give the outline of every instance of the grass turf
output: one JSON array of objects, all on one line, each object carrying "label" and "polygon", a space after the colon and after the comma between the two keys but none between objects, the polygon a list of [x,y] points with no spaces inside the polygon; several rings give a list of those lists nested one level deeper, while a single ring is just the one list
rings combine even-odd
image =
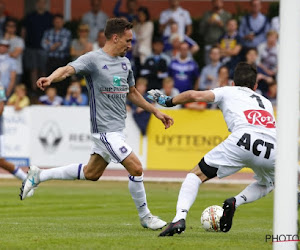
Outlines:
[{"label": "grass turf", "polygon": [[[155,231],[144,229],[140,226],[136,210],[128,190],[126,182],[97,182],[71,181],[51,181],[40,185],[33,197],[20,202],[18,195],[20,182],[13,180],[0,180],[0,249],[182,249],[272,249],[272,244],[264,242],[266,234],[272,234],[273,193],[254,203],[244,205],[237,210],[231,231],[227,233],[210,233],[203,230],[200,224],[200,217],[203,210],[210,205],[221,205],[223,200],[236,194],[246,186],[240,185],[221,185],[205,184],[201,186],[197,199],[189,213],[187,221],[187,228],[184,234],[163,238],[157,237],[160,231]],[[180,183],[145,183],[147,194],[148,204],[153,214],[158,215],[169,222],[174,215]]]}]

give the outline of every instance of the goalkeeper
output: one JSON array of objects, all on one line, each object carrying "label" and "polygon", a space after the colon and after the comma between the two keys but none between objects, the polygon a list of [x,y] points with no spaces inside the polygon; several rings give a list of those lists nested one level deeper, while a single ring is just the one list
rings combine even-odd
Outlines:
[{"label": "goalkeeper", "polygon": [[254,171],[256,181],[249,185],[239,194],[224,201],[223,206],[224,211],[220,221],[220,230],[227,233],[231,228],[233,218],[236,208],[243,204],[255,201],[263,197],[273,190],[274,186],[274,172],[276,149],[276,127],[272,104],[269,100],[255,92],[257,85],[256,80],[257,72],[255,68],[247,63],[242,62],[237,65],[234,74],[234,81],[233,86],[228,86],[205,91],[186,91],[172,98],[164,95],[158,90],[148,90],[149,98],[166,107],[170,107],[191,102],[199,102],[216,103],[221,110],[231,135],[224,141],[205,155],[186,177],[180,189],[176,210],[176,215],[173,220],[169,225],[159,236],[172,236],[177,233],[179,234],[186,229],[185,221],[189,210],[196,198],[200,184],[209,180],[217,176],[221,178],[231,175],[237,172],[245,166],[249,167]]}]

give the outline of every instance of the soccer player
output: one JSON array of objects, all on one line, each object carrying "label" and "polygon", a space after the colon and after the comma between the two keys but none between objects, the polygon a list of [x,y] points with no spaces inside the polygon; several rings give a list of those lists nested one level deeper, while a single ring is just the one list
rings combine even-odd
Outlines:
[{"label": "soccer player", "polygon": [[[142,226],[146,228],[157,229],[164,227],[166,222],[151,214],[147,204],[146,195],[143,182],[143,169],[141,163],[130,147],[125,141],[125,136],[123,130],[125,126],[126,110],[126,97],[134,104],[151,113],[163,123],[166,129],[170,127],[173,123],[173,119],[160,111],[144,99],[136,89],[133,74],[129,60],[125,56],[127,51],[131,48],[132,34],[132,24],[121,18],[113,18],[108,20],[106,25],[105,34],[107,40],[103,48],[86,54],[81,56],[76,60],[63,67],[58,68],[49,76],[38,79],[37,86],[43,90],[53,82],[58,82],[74,74],[82,74],[86,77],[89,96],[91,128],[92,139],[93,143],[90,160],[87,165],[79,164],[72,164],[65,166],[46,170],[42,170],[34,166],[31,166],[26,180],[22,186],[20,196],[23,201],[26,197],[28,192],[36,187],[41,182],[54,179],[69,180],[77,179],[97,181],[103,173],[110,161],[121,163],[129,173],[129,190],[136,205]],[[77,121],[80,122],[80,116]]]},{"label": "soccer player", "polygon": [[27,175],[18,167],[17,167],[13,164],[7,161],[3,158],[3,124],[2,126],[3,120],[2,122],[3,118],[2,116],[4,109],[4,103],[6,100],[5,90],[3,86],[1,85],[1,81],[0,83],[0,167],[8,171],[12,174],[19,179],[23,181],[26,179]]},{"label": "soccer player", "polygon": [[223,204],[224,211],[220,221],[220,229],[224,232],[228,232],[232,225],[232,221],[236,208],[243,204],[255,201],[263,197],[273,190],[274,186],[274,170],[276,150],[276,128],[272,105],[269,100],[254,92],[257,87],[256,78],[257,72],[254,67],[244,62],[240,62],[237,66],[234,73],[234,86],[228,86],[205,91],[186,91],[172,98],[161,94],[158,90],[154,90],[148,91],[150,97],[161,105],[170,107],[179,104],[183,104],[191,102],[199,102],[216,103],[221,110],[231,135],[223,142],[206,154],[199,163],[186,177],[182,185],[179,193],[175,217],[168,227],[159,236],[172,236],[176,233],[179,234],[185,230],[185,222],[188,211],[194,202],[196,198],[200,184],[209,180],[217,176],[221,178],[228,176],[235,173],[246,166],[250,167],[254,172],[256,181],[245,188],[241,193],[234,197],[225,200]]}]

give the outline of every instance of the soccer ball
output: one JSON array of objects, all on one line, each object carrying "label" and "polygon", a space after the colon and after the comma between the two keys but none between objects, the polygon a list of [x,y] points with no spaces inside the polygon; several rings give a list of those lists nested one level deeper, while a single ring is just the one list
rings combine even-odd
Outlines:
[{"label": "soccer ball", "polygon": [[206,231],[213,232],[220,232],[220,220],[223,214],[223,208],[217,205],[212,205],[214,206],[207,207],[203,212],[201,216],[201,222],[202,226]]}]

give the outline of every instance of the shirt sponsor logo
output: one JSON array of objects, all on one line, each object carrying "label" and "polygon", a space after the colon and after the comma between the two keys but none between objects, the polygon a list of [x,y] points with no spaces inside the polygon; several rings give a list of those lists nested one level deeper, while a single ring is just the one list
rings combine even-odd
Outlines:
[{"label": "shirt sponsor logo", "polygon": [[247,110],[245,111],[244,112],[245,116],[249,124],[263,126],[267,128],[276,128],[276,126],[274,118],[268,111],[262,110]]},{"label": "shirt sponsor logo", "polygon": [[113,86],[117,87],[121,86],[121,77],[117,76],[113,76]]}]

